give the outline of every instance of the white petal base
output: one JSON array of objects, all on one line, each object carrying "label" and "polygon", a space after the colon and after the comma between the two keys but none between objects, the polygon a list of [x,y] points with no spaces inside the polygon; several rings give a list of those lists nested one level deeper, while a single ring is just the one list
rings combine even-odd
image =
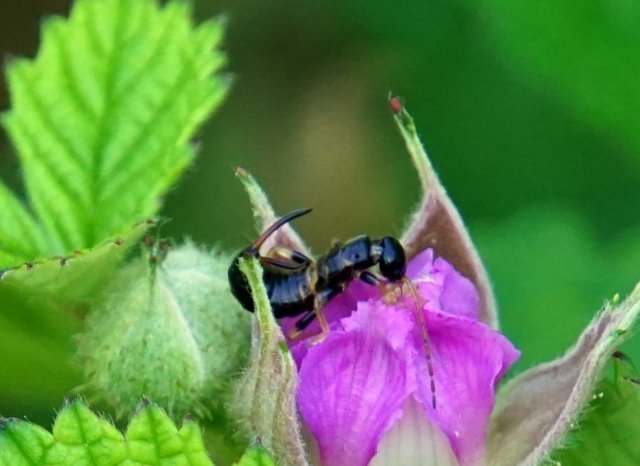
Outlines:
[{"label": "white petal base", "polygon": [[429,421],[422,409],[413,398],[409,397],[404,406],[402,418],[385,434],[378,445],[378,451],[368,466],[460,466],[453,452],[449,441],[445,434],[435,425]]}]

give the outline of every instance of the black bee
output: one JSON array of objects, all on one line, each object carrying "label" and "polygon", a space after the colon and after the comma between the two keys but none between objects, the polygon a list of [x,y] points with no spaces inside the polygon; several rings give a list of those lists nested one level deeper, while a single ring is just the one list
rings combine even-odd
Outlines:
[{"label": "black bee", "polygon": [[[250,288],[246,278],[239,268],[240,258],[252,256],[258,259],[263,269],[263,280],[275,318],[302,316],[296,322],[292,331],[287,334],[288,338],[295,339],[317,318],[323,332],[314,340],[322,340],[329,333],[329,325],[322,311],[324,305],[347,288],[353,280],[359,279],[384,291],[387,285],[397,283],[407,284],[417,306],[417,313],[425,348],[429,374],[431,378],[432,404],[436,408],[433,372],[425,322],[420,308],[422,303],[409,279],[405,275],[407,264],[405,251],[398,240],[389,235],[377,240],[364,235],[352,239],[345,243],[335,243],[328,253],[315,261],[298,251],[279,248],[273,256],[260,256],[259,249],[269,236],[290,221],[309,213],[312,209],[300,209],[283,216],[266,229],[254,243],[240,251],[232,261],[228,273],[231,291],[243,307],[251,312],[255,310]],[[371,271],[376,266],[382,279]]]},{"label": "black bee", "polygon": [[[328,331],[328,325],[322,313],[322,307],[334,297],[345,290],[354,279],[358,278],[371,285],[381,287],[387,282],[396,282],[404,280],[406,268],[406,256],[403,248],[397,239],[388,236],[378,240],[374,240],[367,236],[359,236],[343,244],[337,242],[326,255],[314,261],[298,251],[278,250],[280,257],[260,256],[259,249],[264,241],[278,229],[290,221],[308,213],[312,209],[300,209],[292,212],[280,218],[261,235],[256,242],[244,249],[234,258],[228,273],[231,291],[244,308],[253,312],[254,305],[248,283],[244,275],[239,269],[239,258],[249,256],[253,256],[260,261],[263,269],[263,279],[275,318],[302,315],[295,325],[296,334],[304,330],[317,317],[324,334]],[[369,270],[377,265],[384,281]]]}]

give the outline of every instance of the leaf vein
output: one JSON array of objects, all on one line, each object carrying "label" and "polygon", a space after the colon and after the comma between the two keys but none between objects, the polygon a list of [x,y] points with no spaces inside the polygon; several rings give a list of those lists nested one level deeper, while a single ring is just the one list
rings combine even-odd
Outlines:
[{"label": "leaf vein", "polygon": [[[150,117],[139,130],[137,136],[121,154],[128,154],[133,153],[152,136],[156,136],[158,133],[150,130],[157,125],[164,115],[168,114],[171,107],[175,105],[180,101],[181,95],[187,93],[187,86],[185,85],[189,80],[191,70],[183,66],[181,72],[165,94],[163,101],[154,109],[154,113]],[[128,160],[122,157],[111,169],[105,176],[109,176],[112,173],[116,173],[123,170],[123,164]],[[144,165],[147,161],[139,157]],[[181,86],[183,90],[180,92]]]},{"label": "leaf vein", "polygon": [[[112,131],[111,115],[115,113],[113,106],[113,87],[118,68],[118,60],[123,48],[122,39],[123,29],[125,25],[123,19],[123,9],[120,1],[115,2],[115,14],[113,36],[113,44],[110,51],[106,53],[106,74],[104,84],[104,103],[102,111],[98,118],[96,125],[97,132],[92,153],[93,157],[89,188],[90,190],[90,197],[93,205],[97,202],[102,185],[101,174],[104,153],[106,146],[106,142]],[[96,240],[95,221],[92,217],[91,221],[86,222],[86,237],[89,244],[93,244]]]},{"label": "leaf vein", "polygon": [[157,64],[163,56],[161,52],[165,50],[166,45],[165,40],[171,30],[171,26],[174,24],[173,20],[173,16],[170,16],[170,21],[166,22],[158,38],[154,40],[154,45],[152,51],[141,63],[137,70],[115,95],[114,100],[123,100],[129,95],[136,91],[138,87],[142,86],[145,82],[142,77],[150,73],[150,68],[155,68]]},{"label": "leaf vein", "polygon": [[82,94],[78,85],[79,79],[74,76],[73,70],[71,65],[69,52],[67,44],[61,34],[57,33],[56,37],[59,60],[63,77],[67,85],[62,88],[68,92],[70,102],[74,104],[77,109],[85,116],[86,120],[93,122],[96,120],[97,116],[91,108],[88,102],[88,98]]},{"label": "leaf vein", "polygon": [[28,464],[35,466],[39,466],[39,462],[33,459],[26,448],[21,444],[20,440],[15,433],[13,429],[9,429],[2,432],[3,436],[8,437],[13,444],[17,449],[22,456],[24,460],[28,462]]},{"label": "leaf vein", "polygon": [[[43,151],[37,143],[35,137],[25,125],[22,130],[28,135],[27,139],[34,154],[32,163],[39,164],[46,169],[47,175],[59,190],[66,197],[70,204],[83,211],[84,207],[80,202],[80,196],[66,183],[61,174],[58,173],[56,166],[43,155]],[[73,226],[62,220],[68,220],[59,215],[47,207],[47,211],[54,214],[45,219],[53,223],[54,230],[58,235],[58,240],[63,244],[65,248],[71,248],[70,240]],[[31,199],[35,199],[33,187],[29,192]]]},{"label": "leaf vein", "polygon": [[[26,92],[26,96],[31,102],[35,111],[42,123],[42,127],[48,132],[51,137],[55,140],[63,147],[64,151],[58,151],[58,154],[62,155],[66,161],[77,168],[79,172],[84,172],[88,171],[80,164],[81,158],[73,145],[61,131],[59,126],[54,120],[49,110],[43,103],[44,99],[41,99],[36,93],[35,86],[35,79],[27,78],[29,82],[24,88]],[[33,137],[32,133],[30,136]]]}]

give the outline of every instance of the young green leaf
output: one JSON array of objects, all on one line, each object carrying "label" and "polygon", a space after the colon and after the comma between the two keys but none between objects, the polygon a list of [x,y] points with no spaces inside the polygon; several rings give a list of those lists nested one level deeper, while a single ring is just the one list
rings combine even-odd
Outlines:
[{"label": "young green leaf", "polygon": [[0,466],[28,466],[44,464],[46,453],[53,445],[53,439],[50,433],[38,426],[27,422],[14,419],[0,419]]},{"label": "young green leaf", "polygon": [[[52,18],[44,22],[41,47],[35,60],[20,59],[8,64],[8,79],[13,108],[3,116],[3,122],[18,152],[26,185],[26,204],[0,182],[0,279],[2,312],[16,319],[26,305],[39,310],[39,319],[22,333],[34,341],[52,308],[73,311],[84,310],[137,239],[143,235],[148,225],[140,221],[158,211],[159,199],[194,155],[189,140],[200,123],[218,105],[228,85],[217,73],[225,58],[216,48],[222,36],[222,24],[213,20],[194,28],[187,3],[171,1],[161,8],[153,0],[80,0],[74,3],[70,19]],[[0,328],[0,340],[7,345],[16,337],[6,328]],[[19,377],[3,364],[2,369],[13,373],[0,375],[5,382]],[[22,294],[24,299],[5,300],[7,294]],[[60,336],[59,341],[68,341],[69,333]]]},{"label": "young green leaf", "polygon": [[87,303],[87,298],[108,281],[117,266],[136,242],[154,222],[150,220],[138,224],[121,237],[113,239],[93,248],[82,251],[75,251],[71,256],[31,262],[0,272],[0,286],[11,288],[34,300],[47,300],[47,307],[68,311],[85,311],[84,307]]},{"label": "young green leaf", "polygon": [[225,60],[223,54],[215,49],[222,39],[222,24],[218,21],[208,21],[196,27],[192,25],[190,8],[188,2],[172,1],[160,8],[153,0],[77,0],[68,19],[54,17],[45,21],[42,31],[42,44],[35,60],[21,59],[11,62],[7,72],[12,108],[4,115],[3,122],[16,149],[22,165],[28,201],[27,208],[1,184],[0,195],[3,210],[0,222],[0,267],[49,256],[68,255],[72,250],[89,248],[122,234],[137,222],[156,213],[162,196],[194,157],[194,150],[190,140],[198,126],[220,102],[229,84],[217,74]]},{"label": "young green leaf", "polygon": [[555,463],[564,466],[600,466],[605,464],[619,466],[634,466],[640,464],[640,444],[636,441],[640,428],[640,420],[637,415],[640,410],[640,384],[637,373],[622,354],[618,353],[614,359],[614,374],[612,378],[601,381],[594,392],[593,401],[584,413],[583,417],[569,437],[566,447],[556,452],[553,456]]},{"label": "young green leaf", "polygon": [[0,181],[0,205],[2,209],[0,217],[0,267],[16,264],[37,258],[47,249],[45,237],[40,227],[30,214],[12,192]]},{"label": "young green leaf", "polygon": [[131,420],[124,437],[110,422],[96,415],[82,401],[72,401],[58,415],[51,433],[38,426],[25,421],[10,419],[0,420],[0,466],[44,465],[49,466],[69,466],[136,465],[143,464],[148,466],[168,464],[190,466],[213,466],[206,454],[198,426],[192,421],[186,420],[179,430],[164,412],[154,404],[145,403]]}]

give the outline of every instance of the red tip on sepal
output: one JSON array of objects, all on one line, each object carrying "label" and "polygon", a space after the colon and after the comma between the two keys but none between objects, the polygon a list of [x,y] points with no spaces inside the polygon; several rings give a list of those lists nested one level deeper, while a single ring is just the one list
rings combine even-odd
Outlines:
[{"label": "red tip on sepal", "polygon": [[396,114],[400,114],[403,110],[403,105],[400,98],[391,94],[389,94],[389,98],[388,99],[389,103],[389,107],[392,113]]}]

